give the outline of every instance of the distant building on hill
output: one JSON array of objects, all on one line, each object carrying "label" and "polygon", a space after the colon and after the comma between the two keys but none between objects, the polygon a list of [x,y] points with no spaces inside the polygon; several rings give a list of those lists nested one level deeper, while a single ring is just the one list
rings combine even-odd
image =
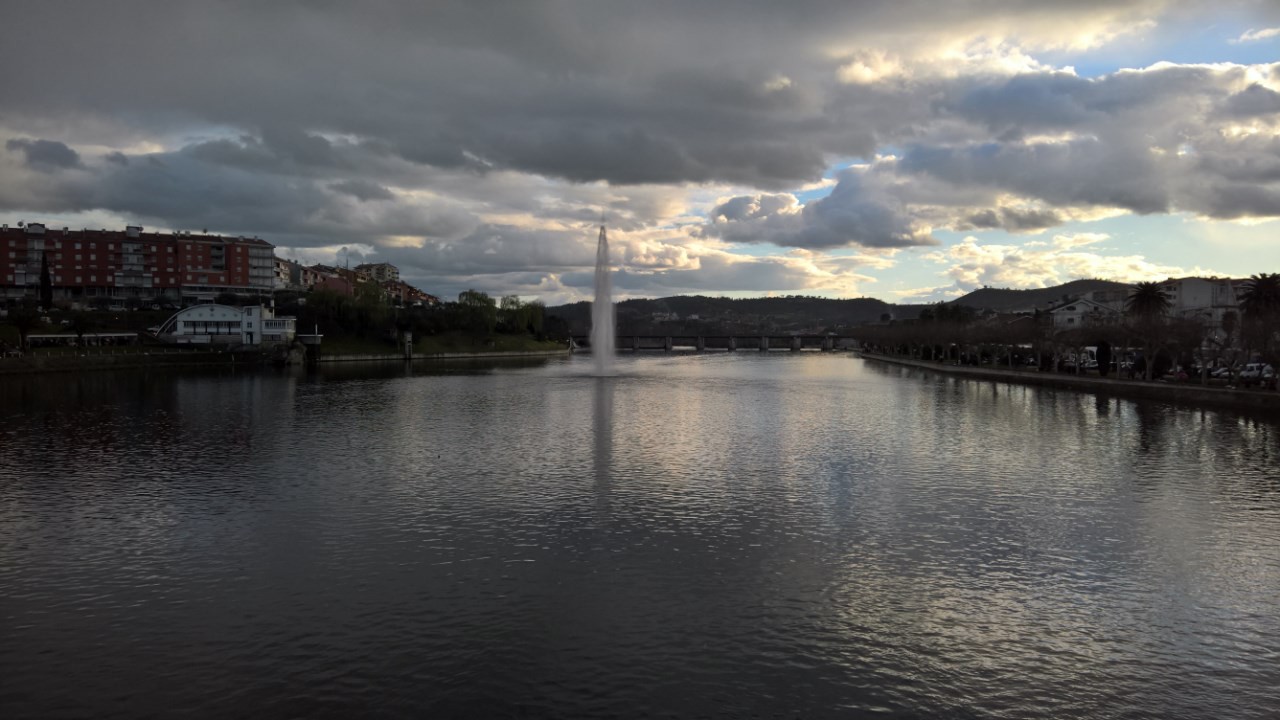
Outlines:
[{"label": "distant building on hill", "polygon": [[295,261],[283,259],[276,257],[274,261],[275,270],[274,277],[274,288],[278,291],[282,290],[303,291],[309,290],[323,277],[317,270]]},{"label": "distant building on hill", "polygon": [[1071,329],[1095,325],[1110,324],[1120,320],[1121,312],[1112,305],[1097,302],[1082,297],[1077,299],[1065,302],[1049,311],[1055,329]]},{"label": "distant building on hill", "polygon": [[381,283],[394,282],[399,280],[399,271],[396,266],[388,263],[378,263],[374,264],[360,264],[354,270],[374,281]]},{"label": "distant building on hill", "polygon": [[[1187,277],[1166,280],[1159,285],[1170,304],[1167,317],[1197,320],[1210,330],[1222,332],[1226,315],[1239,313],[1239,293],[1243,279]],[[1055,328],[1071,328],[1122,320],[1126,312],[1127,301],[1131,288],[1094,291],[1056,303],[1049,311]]]},{"label": "distant building on hill", "polygon": [[327,291],[350,297],[355,295],[355,285],[349,278],[339,275],[323,275],[316,280],[311,289]]}]

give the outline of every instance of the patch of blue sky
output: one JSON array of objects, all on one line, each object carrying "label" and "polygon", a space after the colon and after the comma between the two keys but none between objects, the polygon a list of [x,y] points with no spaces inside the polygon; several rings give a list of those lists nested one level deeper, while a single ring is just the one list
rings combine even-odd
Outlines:
[{"label": "patch of blue sky", "polygon": [[1202,219],[1184,214],[1163,215],[1127,215],[1093,221],[1068,223],[1037,234],[1012,234],[999,229],[977,232],[936,231],[932,234],[946,248],[972,236],[980,243],[1019,246],[1035,241],[1051,243],[1055,235],[1071,235],[1081,233],[1101,233],[1109,236],[1105,241],[1076,248],[1080,252],[1113,257],[1140,256],[1152,264],[1180,268],[1190,272],[1198,268],[1234,277],[1244,277],[1250,274],[1280,268],[1280,245],[1274,241],[1280,220],[1248,225],[1220,220]]},{"label": "patch of blue sky", "polygon": [[1106,254],[1139,254],[1155,264],[1176,266],[1190,270],[1197,267],[1234,277],[1244,277],[1260,271],[1274,272],[1280,265],[1280,245],[1274,242],[1279,223],[1275,221],[1249,225],[1227,221],[1197,218],[1183,214],[1144,216],[1128,215],[1087,224],[1078,231],[1105,232],[1112,237],[1100,246],[1114,249]]},{"label": "patch of blue sky", "polygon": [[835,186],[831,186],[819,187],[808,190],[795,191],[792,193],[801,204],[806,204],[812,201],[828,197]]},{"label": "patch of blue sky", "polygon": [[1122,69],[1146,68],[1159,62],[1189,64],[1230,62],[1244,65],[1273,63],[1280,55],[1280,36],[1257,41],[1233,42],[1248,31],[1265,29],[1242,18],[1218,18],[1206,24],[1203,17],[1187,17],[1176,21],[1163,23],[1155,29],[1140,31],[1134,35],[1120,38],[1106,46],[1076,53],[1070,52],[1035,53],[1038,59],[1057,67],[1073,66],[1080,77],[1097,77],[1110,74]]},{"label": "patch of blue sky", "polygon": [[777,257],[786,256],[791,249],[769,243],[732,243],[730,252],[735,255],[745,256],[757,258]]},{"label": "patch of blue sky", "polygon": [[[867,164],[867,160],[862,158],[842,158],[832,163],[823,174],[823,179],[828,180],[834,179],[843,171],[856,166]],[[822,187],[818,187],[807,190],[798,189],[791,192],[802,205],[826,197],[833,191],[834,183]],[[896,146],[889,145],[879,148],[877,152],[881,155],[901,155],[901,149]]]}]

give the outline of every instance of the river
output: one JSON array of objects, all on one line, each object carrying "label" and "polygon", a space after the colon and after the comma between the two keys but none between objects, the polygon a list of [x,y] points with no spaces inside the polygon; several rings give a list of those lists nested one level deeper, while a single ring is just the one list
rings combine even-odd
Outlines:
[{"label": "river", "polygon": [[527,363],[332,367],[319,372],[137,371],[0,379],[0,715],[6,718],[139,717],[656,717],[1265,718],[1280,708],[1280,427],[1264,418],[943,376],[832,353],[778,353],[622,355],[614,377],[594,378],[589,357]]}]

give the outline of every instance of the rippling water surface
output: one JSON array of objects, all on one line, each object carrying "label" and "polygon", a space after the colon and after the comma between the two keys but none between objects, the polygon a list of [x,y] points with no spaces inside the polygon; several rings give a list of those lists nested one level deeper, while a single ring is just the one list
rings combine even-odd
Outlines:
[{"label": "rippling water surface", "polygon": [[313,375],[125,373],[0,380],[0,717],[198,717],[858,717],[1275,717],[1280,704],[1280,436],[1274,423],[1230,414],[949,378],[826,353],[620,357],[617,377],[593,378],[586,357],[529,365],[334,368]]}]

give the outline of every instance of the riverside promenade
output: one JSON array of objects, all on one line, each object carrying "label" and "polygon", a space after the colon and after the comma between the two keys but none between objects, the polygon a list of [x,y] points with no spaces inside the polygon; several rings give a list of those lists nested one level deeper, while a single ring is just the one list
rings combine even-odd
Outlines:
[{"label": "riverside promenade", "polygon": [[1269,390],[1207,387],[1189,382],[1175,382],[1116,379],[1037,371],[951,365],[944,363],[918,360],[859,351],[858,355],[864,359],[976,379],[1067,389],[1104,395],[1161,401],[1189,405],[1280,413],[1280,392]]}]

